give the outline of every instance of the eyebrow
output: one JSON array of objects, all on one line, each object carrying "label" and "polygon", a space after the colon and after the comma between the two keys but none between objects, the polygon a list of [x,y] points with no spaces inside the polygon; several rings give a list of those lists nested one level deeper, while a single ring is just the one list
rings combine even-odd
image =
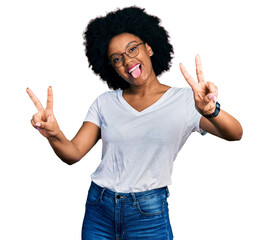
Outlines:
[{"label": "eyebrow", "polygon": [[126,46],[126,49],[130,44],[138,42],[136,41],[131,41],[133,42],[129,42]]}]

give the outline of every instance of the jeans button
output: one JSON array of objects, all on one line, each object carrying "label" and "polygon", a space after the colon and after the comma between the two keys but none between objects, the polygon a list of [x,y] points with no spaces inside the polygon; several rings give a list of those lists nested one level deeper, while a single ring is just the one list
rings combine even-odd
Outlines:
[{"label": "jeans button", "polygon": [[117,195],[116,198],[119,199],[122,197],[119,195]]}]

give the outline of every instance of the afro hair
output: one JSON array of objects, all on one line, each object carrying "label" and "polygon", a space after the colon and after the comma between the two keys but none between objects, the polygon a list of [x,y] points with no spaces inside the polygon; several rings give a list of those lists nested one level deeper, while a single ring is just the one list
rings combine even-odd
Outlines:
[{"label": "afro hair", "polygon": [[90,21],[84,32],[84,38],[85,52],[89,63],[89,67],[91,67],[95,74],[99,75],[103,81],[105,81],[110,89],[121,89],[123,90],[129,88],[129,83],[128,83],[118,75],[111,65],[109,65],[109,60],[107,56],[108,44],[113,37],[122,33],[130,33],[140,38],[143,42],[148,44],[153,50],[154,54],[151,58],[153,69],[156,75],[157,76],[170,69],[173,51],[173,47],[169,42],[169,36],[165,29],[160,24],[160,20],[158,17],[147,14],[144,9],[134,6],[108,13],[105,17],[98,17]]}]

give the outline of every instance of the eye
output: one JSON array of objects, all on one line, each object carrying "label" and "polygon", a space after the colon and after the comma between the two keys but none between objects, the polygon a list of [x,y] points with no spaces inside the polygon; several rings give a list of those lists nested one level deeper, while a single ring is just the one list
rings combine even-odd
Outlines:
[{"label": "eye", "polygon": [[116,64],[121,61],[121,56],[113,56],[111,60],[112,65],[113,64]]},{"label": "eye", "polygon": [[133,46],[129,49],[129,53],[130,53],[134,52],[137,48],[137,46]]},{"label": "eye", "polygon": [[113,58],[112,62],[113,60],[113,63],[118,63],[116,62],[120,61],[120,58]]}]

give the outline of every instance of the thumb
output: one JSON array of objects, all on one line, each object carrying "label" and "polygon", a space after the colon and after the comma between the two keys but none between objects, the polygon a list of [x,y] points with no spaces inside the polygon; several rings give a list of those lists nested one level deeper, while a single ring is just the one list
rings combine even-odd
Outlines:
[{"label": "thumb", "polygon": [[46,129],[47,123],[42,121],[38,121],[40,122],[35,123],[35,125],[38,130],[42,129]]},{"label": "thumb", "polygon": [[214,102],[212,103],[216,103],[217,102],[217,98],[215,93],[210,93],[206,95],[204,100],[208,103],[212,101]]},{"label": "thumb", "polygon": [[47,122],[51,122],[56,120],[55,119],[53,115],[54,114],[50,114],[48,117]]}]

